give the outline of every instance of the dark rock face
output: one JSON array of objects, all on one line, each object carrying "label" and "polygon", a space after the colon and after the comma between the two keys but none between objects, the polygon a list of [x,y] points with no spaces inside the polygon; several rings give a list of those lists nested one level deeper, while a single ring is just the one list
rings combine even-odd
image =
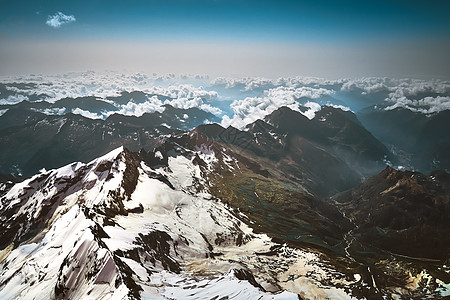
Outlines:
[{"label": "dark rock face", "polygon": [[250,271],[243,269],[235,269],[233,270],[235,277],[241,280],[247,280],[249,283],[263,291],[264,291],[264,288],[259,284],[258,284],[253,275]]},{"label": "dark rock face", "polygon": [[133,92],[122,91],[120,96],[114,97],[107,97],[108,100],[111,100],[119,104],[126,104],[130,102],[131,101],[137,103],[143,103],[147,101],[149,96],[151,96],[141,91],[131,91]]},{"label": "dark rock face", "polygon": [[442,171],[434,172],[428,176],[415,172],[401,172],[388,167],[378,175],[371,178],[358,187],[337,195],[333,199],[337,201],[345,212],[359,228],[355,230],[354,234],[360,234],[363,241],[374,246],[402,255],[423,258],[445,259],[448,255],[448,247],[450,243],[450,221],[448,217],[450,213],[450,175]]},{"label": "dark rock face", "polygon": [[327,106],[323,106],[321,110],[317,112],[314,118],[310,120],[305,116],[286,107],[282,107],[265,118],[265,121],[274,126],[278,132],[285,134],[296,135],[323,149],[329,153],[337,156],[352,168],[365,177],[371,176],[382,170],[384,164],[382,160],[387,159],[395,160],[391,152],[368,131],[364,128],[353,113]]},{"label": "dark rock face", "polygon": [[403,165],[416,170],[427,173],[437,169],[443,169],[450,170],[450,137],[447,131],[450,126],[450,110],[445,110],[435,114],[428,115],[401,108],[386,111],[382,107],[376,108],[372,107],[358,112],[358,117],[365,126],[381,141],[395,151],[400,158]]},{"label": "dark rock face", "polygon": [[383,169],[385,164],[383,160],[392,158],[392,154],[361,125],[353,113],[325,106],[319,111],[314,119],[310,120],[305,116],[286,107],[282,107],[265,118],[265,121],[259,120],[247,126],[247,131],[242,131],[232,127],[224,128],[217,124],[200,125],[195,131],[217,142],[234,147],[238,147],[241,151],[254,154],[253,161],[257,158],[266,158],[277,165],[273,168],[284,172],[284,176],[294,179],[307,186],[320,196],[328,196],[355,186],[365,177],[374,175]]},{"label": "dark rock face", "polygon": [[0,174],[0,184],[4,183],[6,184],[10,184],[19,182],[23,181],[24,178],[20,176],[16,176],[9,174]]},{"label": "dark rock face", "polygon": [[161,262],[165,270],[169,270],[178,274],[181,270],[179,262],[174,259],[171,255],[171,249],[176,254],[176,245],[173,241],[171,237],[166,232],[158,231],[154,231],[146,235],[140,234],[136,242],[137,244],[142,245],[142,251],[143,255],[149,256],[149,259],[154,265],[156,260]]},{"label": "dark rock face", "polygon": [[[137,151],[143,148],[151,150],[158,144],[162,135],[180,133],[182,129],[191,129],[207,120],[216,121],[218,117],[196,108],[186,109],[178,109],[166,104],[164,113],[155,112],[138,117],[113,114],[107,120],[94,120],[70,113],[60,116],[50,116],[31,110],[30,106],[35,104],[24,101],[9,109],[5,114],[0,117],[0,173],[28,176],[36,173],[42,168],[55,168],[76,161],[88,161],[122,145],[133,151]],[[97,106],[102,101],[89,98],[77,98],[81,104],[94,102]]]},{"label": "dark rock face", "polygon": [[114,114],[108,117],[106,121],[109,124],[123,124],[126,126],[137,128],[146,128],[148,129],[161,126],[182,130],[189,130],[203,123],[207,120],[210,122],[215,122],[220,120],[217,117],[210,113],[201,110],[197,108],[181,109],[176,108],[169,105],[164,105],[164,110],[161,114],[160,112],[146,113],[139,117],[133,116],[127,116],[119,114]]}]

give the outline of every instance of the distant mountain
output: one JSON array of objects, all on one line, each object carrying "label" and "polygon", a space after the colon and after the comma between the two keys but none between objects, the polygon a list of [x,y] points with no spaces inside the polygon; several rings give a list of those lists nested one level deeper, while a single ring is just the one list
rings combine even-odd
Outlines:
[{"label": "distant mountain", "polygon": [[110,103],[97,98],[97,97],[90,96],[88,97],[68,98],[64,98],[59,100],[52,104],[50,108],[64,108],[69,111],[77,108],[95,113],[108,112],[117,110],[116,106]]},{"label": "distant mountain", "polygon": [[176,109],[166,104],[164,113],[157,112],[137,117],[114,115],[106,120],[92,120],[76,114],[54,115],[49,116],[20,106],[10,109],[0,117],[0,173],[11,174],[21,174],[25,176],[30,176],[42,168],[51,168],[58,167],[72,161],[87,161],[94,158],[100,154],[123,145],[135,151],[142,149],[151,149],[158,143],[161,135],[180,133],[181,129],[192,128],[202,123],[207,119],[213,121],[218,119],[214,115],[196,108],[186,109]]},{"label": "distant mountain", "polygon": [[365,126],[380,140],[391,148],[400,158],[402,163],[408,168],[413,168],[424,172],[428,172],[438,169],[445,169],[450,170],[450,135],[446,132],[450,126],[450,110],[445,110],[428,116],[422,113],[416,112],[402,108],[398,108],[391,110],[386,110],[382,107],[373,107],[364,110],[358,113],[358,117]]},{"label": "distant mountain", "polygon": [[280,108],[269,115],[264,120],[258,120],[247,126],[246,130],[242,131],[232,127],[224,128],[216,124],[204,125],[197,127],[196,131],[215,141],[239,147],[241,151],[250,152],[260,159],[267,159],[273,164],[275,169],[283,173],[285,178],[293,178],[320,196],[328,196],[358,185],[364,178],[374,175],[383,169],[385,165],[385,160],[394,160],[393,156],[384,145],[371,135],[361,124],[353,113],[330,107],[324,106],[311,121],[302,114],[285,107]]},{"label": "distant mountain", "polygon": [[272,125],[276,128],[278,133],[284,134],[295,135],[307,140],[313,144],[338,157],[363,176],[366,177],[373,175],[383,169],[385,160],[396,160],[391,152],[367,130],[364,128],[355,115],[351,112],[327,106],[322,106],[321,110],[316,113],[314,118],[310,120],[305,116],[286,107],[280,108],[265,118],[265,121]]},{"label": "distant mountain", "polygon": [[[75,97],[67,97],[51,102],[45,100],[49,97],[45,95],[41,95],[41,98],[36,98],[37,94],[33,96],[33,101],[30,99],[22,101],[18,103],[7,104],[3,103],[0,104],[0,110],[9,109],[28,109],[33,110],[47,114],[57,114],[61,115],[72,112],[77,109],[94,114],[101,115],[110,115],[120,110],[121,106],[125,106],[130,103],[141,104],[151,101],[151,97],[157,97],[159,101],[173,100],[173,98],[167,96],[156,94],[150,94],[139,91],[131,91],[133,92],[122,91],[119,96],[102,98],[93,96]],[[202,121],[209,118],[211,122],[217,120],[216,116],[212,116],[208,113]],[[164,105],[167,109],[171,109],[175,110],[177,109],[168,104]],[[4,92],[1,94],[3,98],[7,95],[16,95],[14,94]],[[0,94],[2,90],[2,85],[0,83]],[[197,110],[197,108],[193,108],[190,110]],[[201,117],[197,112],[196,116]],[[173,111],[168,114],[177,112]],[[197,125],[202,123],[196,123]]]},{"label": "distant mountain", "polygon": [[23,101],[17,104],[1,105],[0,108],[9,109],[29,109],[41,112],[46,112],[44,111],[52,112],[52,110],[56,112],[57,108],[61,110],[61,114],[68,113],[78,108],[82,110],[97,114],[100,114],[106,112],[110,112],[118,110],[118,107],[110,103],[97,98],[93,96],[84,97],[72,98],[69,97],[58,100],[54,102],[41,101],[37,102]]},{"label": "distant mountain", "polygon": [[[48,97],[48,95],[41,93],[26,93],[26,91],[35,89],[37,85],[34,83],[16,82],[11,83],[0,83],[0,91],[1,99],[8,99],[11,95],[12,97],[21,96],[25,97],[31,102],[40,101]],[[16,91],[19,90],[20,92]]]},{"label": "distant mountain", "polygon": [[107,99],[112,101],[117,104],[122,105],[126,104],[130,102],[139,103],[143,103],[149,100],[150,97],[156,96],[162,101],[166,100],[170,100],[173,99],[167,96],[152,94],[148,94],[141,91],[131,91],[133,92],[122,91],[120,95],[115,97],[107,97]]},{"label": "distant mountain", "polygon": [[302,114],[286,107],[282,107],[266,117],[264,121],[258,120],[248,126],[244,132],[232,127],[224,128],[216,124],[198,126],[197,131],[216,141],[233,145],[258,156],[266,158],[277,164],[276,169],[283,171],[286,178],[294,178],[321,196],[325,196],[354,187],[366,177],[376,174],[384,168],[386,160],[396,160],[390,151],[369,132],[364,128],[353,113],[330,107],[324,105],[313,119],[309,119]]},{"label": "distant mountain", "polygon": [[110,124],[123,124],[127,126],[135,127],[150,128],[164,125],[169,128],[174,128],[182,130],[188,130],[206,122],[218,122],[221,120],[214,115],[197,108],[182,109],[176,108],[170,105],[166,104],[162,113],[158,112],[146,113],[139,117],[133,116],[127,116],[119,114],[113,114],[107,118],[106,122]]},{"label": "distant mountain", "polygon": [[45,114],[19,106],[8,110],[0,117],[0,131],[3,131],[12,128],[12,129],[24,126],[29,126],[38,122],[45,118],[46,116]]},{"label": "distant mountain", "polygon": [[[241,131],[232,127],[224,128],[216,124],[199,126],[196,131],[218,142],[233,146],[242,156],[249,157],[260,164],[259,161],[264,161],[261,168],[277,170],[281,177],[295,181],[303,185],[318,195],[331,195],[338,191],[342,191],[355,186],[361,182],[361,178],[356,171],[350,168],[339,158],[310,143],[310,142],[295,135],[284,135],[271,131],[261,132],[270,128],[270,125],[261,121],[257,121],[258,127],[254,126],[248,131]],[[271,173],[266,170],[267,176]],[[267,164],[271,165],[266,167]]]}]

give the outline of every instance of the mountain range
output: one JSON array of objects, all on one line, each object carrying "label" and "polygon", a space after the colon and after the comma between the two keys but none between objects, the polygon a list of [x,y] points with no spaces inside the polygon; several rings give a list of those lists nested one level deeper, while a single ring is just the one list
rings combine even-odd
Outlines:
[{"label": "mountain range", "polygon": [[[311,119],[305,116],[306,106],[296,110],[283,106],[242,128],[220,125],[218,117],[199,108],[177,108],[168,104],[153,112],[134,117],[113,112],[103,119],[91,119],[71,111],[78,109],[98,114],[118,108],[113,104],[144,103],[151,95],[140,92],[123,92],[118,96],[100,100],[94,97],[68,98],[51,103],[27,101],[2,106],[6,110],[0,117],[0,190],[0,298],[111,299],[401,299],[444,298],[449,295],[450,175],[446,172],[448,159],[446,127],[448,110],[428,117],[403,109],[387,110],[370,107],[356,113],[324,104]],[[44,111],[66,109],[60,114],[48,115]]]}]

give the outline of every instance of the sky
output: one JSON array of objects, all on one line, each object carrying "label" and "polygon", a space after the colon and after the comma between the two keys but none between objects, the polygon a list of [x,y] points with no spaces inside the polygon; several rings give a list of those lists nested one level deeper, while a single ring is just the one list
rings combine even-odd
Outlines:
[{"label": "sky", "polygon": [[313,1],[219,0],[132,0],[48,1],[0,0],[0,75],[40,74],[92,70],[122,70],[143,72],[205,74],[216,76],[316,76],[328,78],[372,76],[434,78],[450,79],[450,1],[441,0],[417,1],[412,0],[346,1],[317,0]]}]

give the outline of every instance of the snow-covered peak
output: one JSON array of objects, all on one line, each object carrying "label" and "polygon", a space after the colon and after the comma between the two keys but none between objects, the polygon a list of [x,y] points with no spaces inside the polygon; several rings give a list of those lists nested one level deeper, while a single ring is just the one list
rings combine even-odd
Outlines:
[{"label": "snow-covered peak", "polygon": [[102,156],[98,158],[93,160],[91,163],[96,162],[108,161],[112,161],[116,160],[119,155],[125,151],[125,148],[122,146],[119,147]]},{"label": "snow-covered peak", "polygon": [[205,170],[217,162],[216,153],[205,144],[194,151],[159,152],[163,158],[169,157],[168,166],[153,168],[142,161],[138,155],[121,147],[86,164],[76,163],[57,169],[43,172],[1,193],[0,226],[0,299],[57,298],[86,299],[134,299],[139,298],[172,299],[211,299],[215,298],[256,299],[298,299],[297,293],[309,299],[318,296],[349,298],[344,290],[335,286],[327,286],[328,274],[333,271],[324,266],[315,254],[277,245],[267,235],[254,233],[252,229],[238,218],[240,214],[218,200],[212,200],[206,192],[194,193],[186,187],[203,178]]}]

